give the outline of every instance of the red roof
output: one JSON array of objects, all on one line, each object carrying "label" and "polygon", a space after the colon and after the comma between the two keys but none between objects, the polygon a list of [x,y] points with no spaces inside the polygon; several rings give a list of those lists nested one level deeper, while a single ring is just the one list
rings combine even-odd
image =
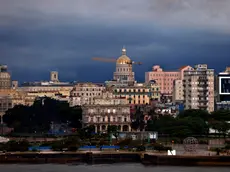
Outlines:
[{"label": "red roof", "polygon": [[178,69],[181,70],[182,70],[188,66],[186,65],[187,66],[183,66]]}]

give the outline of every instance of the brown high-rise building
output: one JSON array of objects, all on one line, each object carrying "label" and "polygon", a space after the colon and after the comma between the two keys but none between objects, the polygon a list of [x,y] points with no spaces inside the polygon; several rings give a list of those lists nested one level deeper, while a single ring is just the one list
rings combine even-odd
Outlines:
[{"label": "brown high-rise building", "polygon": [[11,87],[11,76],[7,69],[7,66],[5,65],[0,65],[0,89],[10,89]]},{"label": "brown high-rise building", "polygon": [[190,70],[186,70],[184,73],[183,85],[184,91],[184,95],[185,109],[199,109],[206,110],[210,112],[214,112],[214,70],[212,69],[208,69],[207,65],[203,63],[203,65],[200,64],[195,66],[195,68]]}]

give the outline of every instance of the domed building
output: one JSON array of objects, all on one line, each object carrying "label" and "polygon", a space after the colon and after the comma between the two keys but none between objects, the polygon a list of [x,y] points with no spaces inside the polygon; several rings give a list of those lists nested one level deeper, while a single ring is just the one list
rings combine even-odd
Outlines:
[{"label": "domed building", "polygon": [[114,73],[114,80],[119,81],[117,82],[128,83],[133,83],[135,81],[134,76],[134,72],[132,70],[132,62],[130,58],[126,55],[126,50],[124,47],[122,50],[122,55],[117,59],[116,64],[116,71]]}]

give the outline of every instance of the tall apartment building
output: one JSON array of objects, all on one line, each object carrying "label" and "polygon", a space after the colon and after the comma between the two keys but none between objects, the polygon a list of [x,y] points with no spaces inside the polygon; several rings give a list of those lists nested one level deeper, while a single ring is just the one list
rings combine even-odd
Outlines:
[{"label": "tall apartment building", "polygon": [[194,69],[192,69],[184,71],[183,88],[184,86],[184,95],[185,109],[199,109],[206,110],[210,112],[214,111],[214,69],[208,69],[207,65],[205,64],[197,64]]},{"label": "tall apartment building", "polygon": [[181,67],[178,71],[165,71],[158,65],[156,65],[152,67],[152,71],[148,72],[145,73],[145,82],[148,82],[152,80],[155,80],[160,87],[161,93],[161,94],[165,95],[172,96],[173,93],[174,83],[175,80],[181,80],[183,79],[183,75],[184,71],[191,68],[190,66],[185,66]]},{"label": "tall apartment building", "polygon": [[174,103],[180,103],[184,101],[184,95],[183,84],[183,80],[175,80],[173,84],[173,88],[172,101]]},{"label": "tall apartment building", "polygon": [[225,71],[218,74],[216,87],[217,87],[217,99],[216,106],[217,104],[217,109],[230,109],[230,67],[227,67]]},{"label": "tall apartment building", "polygon": [[0,89],[10,89],[11,87],[11,77],[10,73],[9,73],[6,65],[0,65]]},{"label": "tall apartment building", "polygon": [[71,91],[70,94],[70,106],[79,106],[87,104],[92,104],[93,102],[93,98],[97,96],[101,96],[102,95],[102,91],[105,90],[105,86],[103,84],[85,83],[77,83]]},{"label": "tall apartment building", "polygon": [[184,100],[184,90],[183,83],[184,75],[184,71],[188,70],[192,70],[193,68],[190,66],[183,66],[185,67],[181,67],[180,70],[180,79],[174,80],[173,85],[172,100],[172,102],[176,104],[177,103],[182,103]]}]

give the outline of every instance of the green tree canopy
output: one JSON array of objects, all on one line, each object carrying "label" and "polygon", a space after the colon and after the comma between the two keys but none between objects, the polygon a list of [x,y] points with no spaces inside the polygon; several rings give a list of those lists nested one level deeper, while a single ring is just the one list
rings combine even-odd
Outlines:
[{"label": "green tree canopy", "polygon": [[230,121],[230,111],[228,110],[217,110],[219,111],[215,111],[211,114],[211,118],[215,120],[222,121]]},{"label": "green tree canopy", "polygon": [[210,114],[206,111],[205,110],[193,109],[188,109],[190,110],[186,110],[182,112],[178,115],[178,118],[193,117],[197,117],[201,118],[205,121],[208,121],[209,117],[210,119]]},{"label": "green tree canopy", "polygon": [[33,105],[31,106],[27,106],[19,105],[7,111],[3,118],[4,122],[10,127],[14,128],[14,131],[18,132],[27,133],[34,133],[35,130],[38,133],[47,132],[50,128],[50,126],[51,122],[58,123],[68,123],[69,126],[75,128],[81,128],[82,109],[79,107],[69,107],[69,103],[60,101],[45,97],[35,101]]}]

